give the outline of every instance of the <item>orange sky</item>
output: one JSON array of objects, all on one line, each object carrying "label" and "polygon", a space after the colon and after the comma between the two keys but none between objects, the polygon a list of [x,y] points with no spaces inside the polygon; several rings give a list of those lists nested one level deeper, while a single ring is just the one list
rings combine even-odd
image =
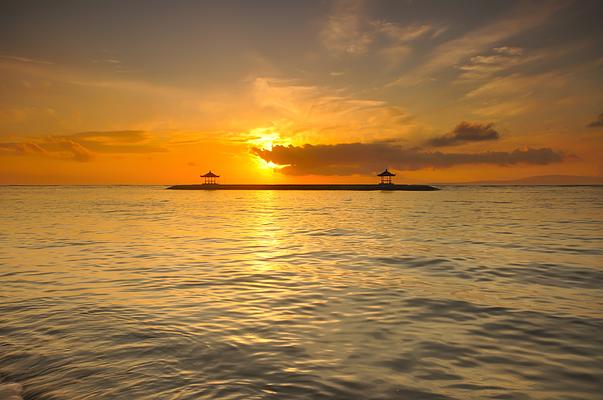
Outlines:
[{"label": "orange sky", "polygon": [[466,2],[332,1],[328,2],[230,1],[213,4],[156,2],[143,5],[136,2],[63,2],[49,6],[14,1],[0,5],[0,184],[191,183],[210,168],[222,176],[221,183],[288,182],[373,182],[375,173],[387,166],[398,173],[397,182],[452,182],[513,179],[539,175],[603,176],[603,61],[600,19],[603,7],[598,1],[528,2]]}]

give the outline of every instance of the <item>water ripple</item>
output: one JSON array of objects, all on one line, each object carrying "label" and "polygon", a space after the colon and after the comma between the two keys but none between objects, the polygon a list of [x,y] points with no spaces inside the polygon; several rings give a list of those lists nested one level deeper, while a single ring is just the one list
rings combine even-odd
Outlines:
[{"label": "water ripple", "polygon": [[548,399],[597,399],[603,391],[603,270],[600,260],[603,252],[602,187],[561,188],[451,187],[435,193],[257,192],[172,192],[159,187],[0,187],[0,316],[0,398],[21,400],[104,399]]}]

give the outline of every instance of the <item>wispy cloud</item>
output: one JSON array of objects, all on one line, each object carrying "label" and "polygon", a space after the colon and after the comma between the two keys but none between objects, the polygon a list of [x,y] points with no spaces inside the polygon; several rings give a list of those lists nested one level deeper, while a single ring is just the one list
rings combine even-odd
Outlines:
[{"label": "wispy cloud", "polygon": [[45,140],[38,142],[27,141],[19,142],[0,143],[0,155],[9,156],[13,155],[22,156],[39,156],[67,160],[82,162],[86,162],[93,159],[93,154],[91,151],[75,141],[59,137],[47,137]]},{"label": "wispy cloud", "polygon": [[157,84],[149,81],[118,78],[114,78],[109,75],[103,76],[67,66],[45,62],[17,62],[14,58],[0,57],[0,70],[6,70],[18,73],[24,76],[43,79],[53,82],[91,88],[100,88],[118,90],[126,92],[132,92],[167,97],[179,97],[190,96],[192,92],[178,88]]},{"label": "wispy cloud", "polygon": [[46,154],[46,150],[41,146],[37,144],[32,142],[25,141],[23,142],[8,142],[0,143],[0,154],[9,155],[27,155]]},{"label": "wispy cloud", "polygon": [[547,88],[558,87],[567,83],[567,78],[564,74],[556,72],[548,72],[537,74],[513,74],[492,79],[465,94],[465,98],[473,98],[482,97],[495,98],[525,96],[530,94],[534,91],[538,91],[542,88]]},{"label": "wispy cloud", "polygon": [[285,120],[288,132],[298,132],[309,138],[322,141],[331,139],[331,133],[335,137],[343,133],[350,137],[354,137],[360,140],[369,136],[375,139],[398,135],[408,130],[414,123],[411,116],[405,109],[390,104],[386,101],[355,96],[344,90],[310,85],[305,85],[293,80],[288,80],[265,77],[259,77],[253,80],[253,88],[255,101],[260,108],[272,111],[273,120]]},{"label": "wispy cloud", "polygon": [[526,113],[536,105],[525,98],[519,98],[516,99],[488,101],[473,109],[473,114],[481,117],[490,118],[498,120]]},{"label": "wispy cloud", "polygon": [[373,21],[371,24],[374,29],[374,34],[385,39],[381,41],[382,45],[378,50],[378,54],[385,60],[387,66],[391,69],[396,68],[403,62],[409,58],[414,51],[415,41],[427,37],[433,38],[442,33],[444,28],[437,28],[431,24],[415,24],[403,25],[391,22],[381,21]]},{"label": "wispy cloud", "polygon": [[117,65],[121,64],[121,61],[116,58],[112,57],[107,57],[109,58],[97,59],[93,61],[99,63],[104,63]]},{"label": "wispy cloud", "polygon": [[495,75],[520,65],[526,64],[540,58],[540,56],[525,57],[523,49],[516,47],[499,47],[493,49],[489,52],[471,57],[468,61],[459,67],[461,73],[456,82],[476,81],[490,78]]},{"label": "wispy cloud", "polygon": [[410,46],[402,44],[401,45],[397,45],[385,47],[380,50],[379,54],[384,61],[389,69],[392,69],[397,67],[412,54],[413,50]]},{"label": "wispy cloud", "polygon": [[464,99],[472,102],[472,113],[483,117],[496,120],[525,113],[539,107],[547,100],[547,96],[553,96],[561,89],[567,86],[572,77],[567,73],[555,72],[545,72],[534,74],[527,74],[515,73],[486,80],[465,94]]},{"label": "wispy cloud", "polygon": [[53,63],[49,61],[44,60],[34,59],[26,57],[10,55],[0,55],[0,59],[2,59],[10,61],[22,63],[33,64],[52,65]]},{"label": "wispy cloud", "polygon": [[[444,69],[456,66],[463,61],[490,48],[497,46],[502,42],[513,36],[542,24],[554,13],[563,7],[566,3],[558,2],[523,4],[508,15],[490,24],[466,33],[459,37],[448,41],[436,47],[421,65],[392,82],[387,86],[416,84],[428,79],[434,74]],[[497,47],[502,50],[499,54],[503,54],[507,48]]]},{"label": "wispy cloud", "polygon": [[497,120],[501,118],[519,115],[543,106],[552,97],[569,84],[571,77],[568,73],[558,72],[545,72],[532,74],[516,73],[495,77],[481,81],[464,95],[463,100],[471,102],[471,112],[476,115],[487,118]]},{"label": "wispy cloud", "polygon": [[155,144],[151,142],[152,138],[150,134],[144,131],[132,130],[125,130],[122,131],[83,132],[59,137],[68,140],[72,140],[78,143],[96,153],[125,153],[159,153],[168,151],[163,146]]},{"label": "wispy cloud", "polygon": [[324,46],[331,51],[338,54],[361,54],[367,51],[368,47],[373,40],[373,36],[370,32],[366,30],[365,22],[362,16],[362,7],[364,2],[359,0],[341,0],[335,2],[331,14],[328,18],[324,28],[321,33],[321,39]]},{"label": "wispy cloud", "polygon": [[364,1],[358,0],[340,0],[334,2],[333,9],[326,22],[320,36],[323,46],[336,55],[361,55],[369,52],[373,47],[391,66],[395,66],[412,52],[411,42],[427,36],[435,37],[445,31],[445,27],[436,26],[426,23],[414,23],[406,25],[384,20],[373,19],[364,14]]},{"label": "wispy cloud", "polygon": [[418,39],[429,34],[436,37],[435,33],[439,34],[442,33],[441,28],[436,31],[432,25],[428,24],[412,24],[406,25],[380,20],[375,20],[370,23],[376,33],[379,33],[383,35],[393,42],[402,43],[408,43]]},{"label": "wispy cloud", "polygon": [[493,49],[493,52],[504,55],[511,56],[516,56],[521,55],[525,52],[524,51],[523,49],[519,47],[502,46]]},{"label": "wispy cloud", "polygon": [[82,162],[91,161],[98,154],[125,154],[166,152],[167,149],[159,145],[149,143],[150,135],[143,131],[125,130],[125,131],[84,132],[66,135],[49,135],[35,139],[28,139],[17,142],[0,142],[0,155],[33,156],[40,156]]}]

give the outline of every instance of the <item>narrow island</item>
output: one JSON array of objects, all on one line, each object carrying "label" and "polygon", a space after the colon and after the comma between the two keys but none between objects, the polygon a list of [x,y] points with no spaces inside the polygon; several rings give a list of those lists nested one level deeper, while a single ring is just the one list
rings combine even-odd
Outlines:
[{"label": "narrow island", "polygon": [[218,184],[217,179],[219,176],[210,171],[202,176],[204,183],[200,184],[176,185],[170,186],[166,189],[173,190],[317,190],[340,191],[433,191],[441,189],[428,185],[393,184],[392,177],[396,175],[386,169],[376,176],[380,177],[379,184]]}]

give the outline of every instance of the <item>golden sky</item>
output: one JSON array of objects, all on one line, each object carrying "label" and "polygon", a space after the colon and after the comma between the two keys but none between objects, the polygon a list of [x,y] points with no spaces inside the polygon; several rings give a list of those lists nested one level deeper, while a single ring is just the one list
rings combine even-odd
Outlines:
[{"label": "golden sky", "polygon": [[387,167],[397,172],[396,182],[426,183],[516,179],[544,175],[603,176],[603,54],[602,3],[598,1],[298,1],[222,1],[218,2],[160,1],[47,2],[14,0],[0,3],[0,184],[195,183],[209,168],[220,175],[222,183],[284,182],[373,182],[375,173]]}]

